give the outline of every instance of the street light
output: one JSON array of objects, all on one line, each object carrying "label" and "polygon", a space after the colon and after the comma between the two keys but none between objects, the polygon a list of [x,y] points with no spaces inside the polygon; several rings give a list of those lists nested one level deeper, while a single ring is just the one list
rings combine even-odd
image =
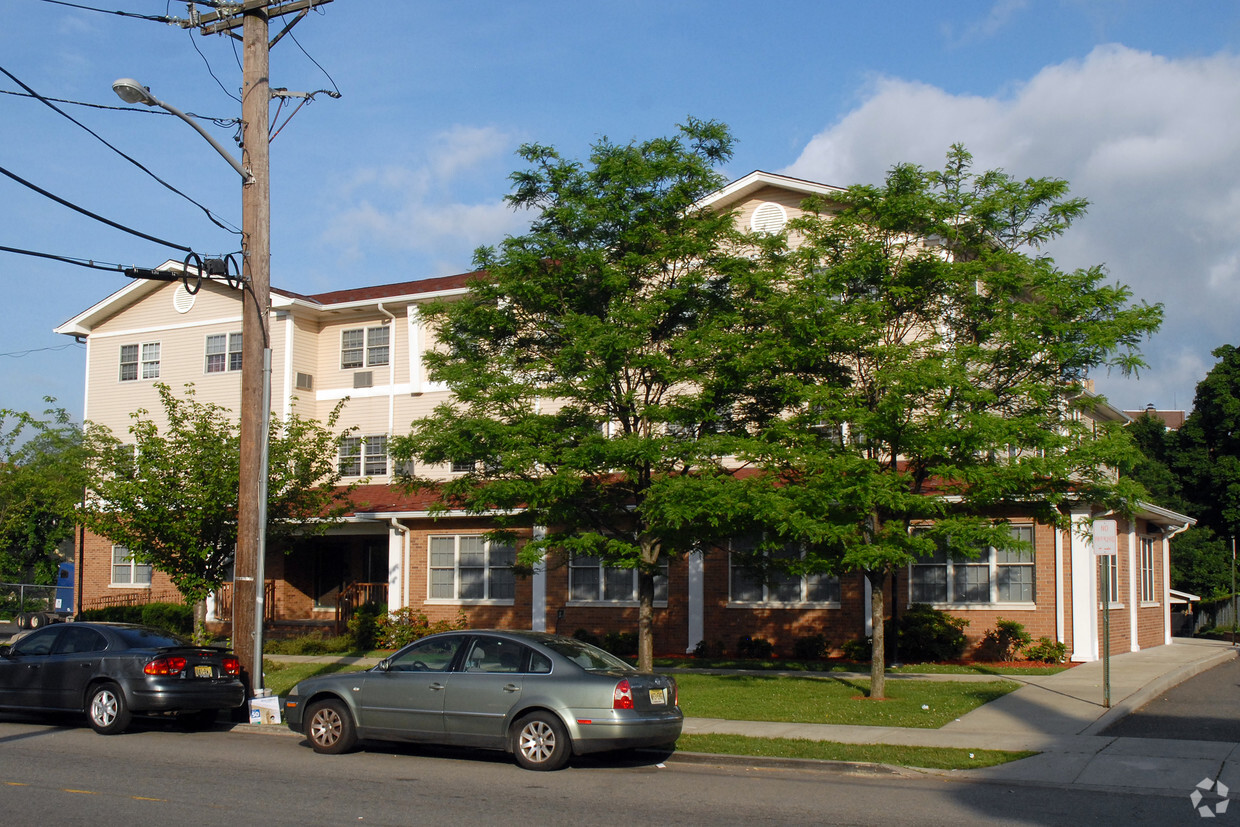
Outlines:
[{"label": "street light", "polygon": [[248,171],[193,118],[185,113],[153,96],[148,88],[131,78],[120,78],[111,85],[117,95],[126,103],[160,107],[184,121],[197,131],[241,176],[244,183],[251,183],[254,179],[252,174]]},{"label": "street light", "polygon": [[[153,96],[148,87],[129,77],[116,80],[111,87],[124,102],[160,107],[192,126],[243,179],[243,278],[250,297],[242,296],[243,305],[238,522],[233,601],[233,645],[243,662],[250,660],[251,689],[263,690],[262,654],[267,507],[271,358],[265,319],[270,299],[270,223],[268,103],[266,17],[246,14],[247,55],[251,44],[256,44],[254,58],[246,60],[245,99],[243,103],[243,145],[251,166],[244,166],[219,144],[195,119]],[[236,608],[244,603],[242,590],[254,587],[252,624]]]}]

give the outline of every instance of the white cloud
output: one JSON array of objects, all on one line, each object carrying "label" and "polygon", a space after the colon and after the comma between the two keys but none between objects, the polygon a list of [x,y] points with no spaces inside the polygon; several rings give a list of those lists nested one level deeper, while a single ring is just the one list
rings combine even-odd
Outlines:
[{"label": "white cloud", "polygon": [[1240,281],[1240,110],[1240,57],[1229,55],[1172,59],[1116,45],[1100,46],[1083,59],[1050,66],[1006,94],[989,97],[954,95],[936,87],[889,77],[874,77],[863,91],[862,104],[810,141],[787,174],[837,184],[878,182],[892,164],[907,161],[938,168],[950,143],[963,142],[974,155],[976,170],[1001,167],[1018,176],[1058,177],[1070,180],[1074,194],[1090,199],[1091,211],[1050,250],[1061,265],[1072,267],[1103,263],[1113,278],[1131,286],[1137,299],[1166,304],[1165,326],[1143,350],[1151,366],[1137,386],[1118,377],[1098,376],[1099,388],[1122,408],[1151,401],[1160,406],[1190,406],[1193,388],[1213,362],[1208,352],[1222,343],[1236,343],[1235,289]]},{"label": "white cloud", "polygon": [[466,196],[475,180],[493,180],[496,162],[509,156],[514,146],[514,139],[494,128],[458,126],[435,135],[421,158],[408,164],[392,164],[353,169],[348,179],[337,184],[334,200],[339,206],[323,239],[346,260],[357,261],[372,254],[380,257],[393,253],[416,254],[428,270],[403,276],[414,277],[441,275],[468,269],[472,250],[479,245],[496,243],[506,234],[517,232],[529,221],[492,194],[471,203]]}]

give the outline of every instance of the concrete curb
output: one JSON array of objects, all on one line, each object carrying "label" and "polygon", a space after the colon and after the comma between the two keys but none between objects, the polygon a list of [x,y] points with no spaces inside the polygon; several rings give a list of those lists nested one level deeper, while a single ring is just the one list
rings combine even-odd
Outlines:
[{"label": "concrete curb", "polygon": [[1162,693],[1195,676],[1237,657],[1238,649],[1226,649],[1213,656],[1184,666],[1162,675],[1146,684],[1114,705],[1095,721],[1078,734],[1086,736],[1094,736],[1102,734],[1108,727],[1118,722],[1153,700]]}]

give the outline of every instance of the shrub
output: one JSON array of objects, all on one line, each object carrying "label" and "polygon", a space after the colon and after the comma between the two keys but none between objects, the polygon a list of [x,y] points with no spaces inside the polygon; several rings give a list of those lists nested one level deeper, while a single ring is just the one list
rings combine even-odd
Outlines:
[{"label": "shrub", "polygon": [[722,658],[724,651],[724,647],[722,641],[708,641],[704,639],[696,644],[693,654],[695,658],[712,659]]},{"label": "shrub", "polygon": [[375,648],[378,635],[378,619],[386,613],[385,608],[374,602],[369,602],[359,607],[348,621],[349,634],[352,639],[352,647],[361,650],[369,650]]},{"label": "shrub", "polygon": [[1048,637],[1040,637],[1036,643],[1027,644],[1022,653],[1030,660],[1046,663],[1061,663],[1067,658],[1067,647],[1065,643],[1052,640]]},{"label": "shrub", "polygon": [[428,635],[441,632],[467,629],[468,622],[463,612],[459,613],[455,621],[442,620],[431,622],[425,613],[409,607],[404,607],[394,612],[380,617],[376,622],[376,644],[382,648],[397,649]]},{"label": "shrub", "polygon": [[850,640],[843,643],[841,647],[844,657],[848,660],[858,662],[867,662],[871,660],[872,654],[872,638],[868,637]]},{"label": "shrub", "polygon": [[805,660],[823,659],[828,656],[830,649],[828,639],[822,633],[817,635],[797,637],[793,645],[793,654],[796,659]]},{"label": "shrub", "polygon": [[899,653],[906,662],[929,661],[944,661],[958,659],[964,651],[967,641],[963,629],[969,625],[969,620],[958,618],[924,604],[914,604],[899,618]]},{"label": "shrub", "polygon": [[76,616],[76,620],[87,621],[129,623],[154,626],[185,635],[191,635],[193,631],[193,607],[184,604],[165,602],[154,602],[145,604],[126,606],[117,606],[81,611]]},{"label": "shrub", "polygon": [[1032,637],[1019,622],[997,618],[995,629],[987,630],[978,649],[978,656],[984,660],[1005,661],[1014,660],[1018,652],[1032,642]]},{"label": "shrub", "polygon": [[636,633],[630,632],[609,632],[604,635],[601,648],[619,657],[634,656],[638,654],[638,637]]},{"label": "shrub", "polygon": [[584,629],[580,628],[575,630],[572,636],[573,638],[601,648],[603,642],[601,637]]},{"label": "shrub", "polygon": [[741,636],[737,644],[737,656],[741,658],[762,659],[771,658],[773,651],[773,646],[768,640],[759,637]]}]

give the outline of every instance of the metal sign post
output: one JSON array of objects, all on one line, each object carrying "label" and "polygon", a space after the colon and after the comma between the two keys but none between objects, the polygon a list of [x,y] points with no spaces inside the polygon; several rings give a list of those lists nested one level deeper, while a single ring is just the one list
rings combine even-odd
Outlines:
[{"label": "metal sign post", "polygon": [[1113,520],[1098,520],[1093,522],[1093,553],[1100,563],[1101,570],[1102,622],[1103,694],[1103,706],[1110,709],[1111,703],[1109,658],[1110,638],[1109,610],[1111,591],[1111,580],[1110,576],[1111,560],[1101,559],[1118,554],[1118,542],[1117,523]]}]

